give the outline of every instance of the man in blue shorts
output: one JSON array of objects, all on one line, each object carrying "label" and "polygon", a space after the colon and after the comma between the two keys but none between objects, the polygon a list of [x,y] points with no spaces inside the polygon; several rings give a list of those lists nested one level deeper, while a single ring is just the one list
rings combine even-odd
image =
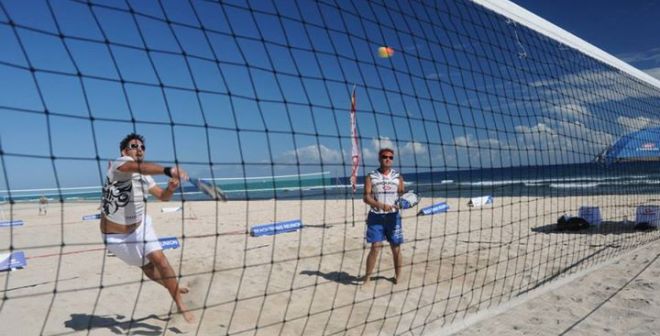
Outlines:
[{"label": "man in blue shorts", "polygon": [[400,214],[395,204],[399,196],[404,193],[404,181],[399,172],[393,169],[394,151],[389,148],[384,148],[379,151],[379,168],[369,173],[365,180],[363,200],[367,204],[371,206],[367,219],[366,240],[371,246],[366,265],[366,273],[362,279],[364,285],[368,284],[379,254],[385,239],[389,242],[393,255],[395,275],[393,281],[396,285],[400,279],[400,274],[402,262],[402,258],[399,245],[403,243],[403,237]]}]

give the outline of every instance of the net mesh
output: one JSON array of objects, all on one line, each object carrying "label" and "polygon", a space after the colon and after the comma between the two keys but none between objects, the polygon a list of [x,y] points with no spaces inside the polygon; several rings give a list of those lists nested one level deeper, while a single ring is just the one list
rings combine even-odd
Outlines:
[{"label": "net mesh", "polygon": [[[222,1],[62,1],[28,2],[0,0],[0,162],[1,254],[24,253],[27,266],[1,273],[0,330],[4,333],[63,335],[78,332],[156,334],[190,332],[202,334],[422,334],[435,332],[476,312],[490,309],[565,275],[584,270],[658,238],[658,232],[634,229],[636,207],[656,205],[658,170],[643,162],[604,166],[591,161],[619,137],[632,131],[657,126],[660,97],[659,88],[469,1]],[[132,131],[146,136],[147,160],[186,168],[191,175],[221,186],[231,201],[224,203],[210,201],[191,186],[180,188],[169,203],[147,200],[147,209],[160,236],[177,237],[181,247],[165,251],[179,282],[191,289],[183,298],[197,322],[183,324],[167,292],[140,271],[107,254],[95,216],[108,163],[117,157],[120,138]],[[396,168],[422,199],[417,208],[403,211],[402,276],[395,281],[390,248],[381,249],[370,286],[360,286],[370,246],[364,240],[368,208],[362,201],[364,177],[359,177],[356,194],[349,183],[352,169],[350,112],[352,91],[355,95],[361,176],[377,168],[379,148],[394,148]],[[557,230],[557,217],[577,213],[584,206],[598,207],[602,223],[576,231]],[[301,220],[302,229],[259,237],[250,236],[255,225]],[[448,211],[420,217],[416,211],[442,201],[449,205]],[[654,150],[658,139],[649,137],[647,149]],[[393,53],[378,54],[378,47],[390,47]],[[36,213],[41,195],[49,201]]]}]

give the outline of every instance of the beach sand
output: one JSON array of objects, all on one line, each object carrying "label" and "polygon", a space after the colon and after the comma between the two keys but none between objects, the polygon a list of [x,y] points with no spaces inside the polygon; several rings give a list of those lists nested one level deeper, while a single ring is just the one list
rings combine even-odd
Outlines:
[{"label": "beach sand", "polygon": [[[25,220],[25,226],[0,229],[0,249],[5,253],[12,247],[26,253],[28,265],[25,269],[0,273],[0,289],[5,297],[0,306],[0,334],[49,335],[79,333],[108,336],[119,333],[152,334],[198,334],[317,335],[436,334],[479,311],[487,311],[527,293],[532,293],[571,273],[584,271],[657,239],[658,232],[635,232],[626,218],[632,219],[636,205],[648,203],[648,195],[576,197],[496,197],[495,204],[480,208],[468,208],[466,199],[448,198],[449,213],[418,217],[410,210],[404,212],[403,278],[394,286],[391,254],[385,246],[370,287],[359,286],[357,278],[363,274],[368,247],[364,242],[364,219],[368,208],[359,200],[344,200],[189,202],[184,205],[185,212],[161,213],[161,208],[182,205],[175,202],[149,202],[148,209],[160,237],[177,236],[183,246],[165,252],[183,283],[192,289],[184,298],[198,320],[188,325],[175,311],[168,293],[155,282],[144,280],[140,270],[106,255],[96,221],[81,221],[82,216],[97,213],[97,204],[85,203],[50,204],[48,216],[37,216],[37,204],[19,204],[13,208],[13,217]],[[555,232],[553,223],[564,213],[576,213],[581,205],[599,205],[605,224],[577,233]],[[253,225],[301,218],[306,228],[295,232],[263,237],[250,237],[247,233]],[[592,301],[575,302],[569,297],[561,301],[566,305],[586,304],[575,313],[593,310]],[[597,282],[581,284],[584,293],[599,288]],[[535,330],[532,319],[520,319],[531,330]],[[420,207],[444,200],[426,198]],[[624,273],[619,277],[612,275],[612,281],[627,281]],[[503,325],[507,333],[517,330]]]},{"label": "beach sand", "polygon": [[455,333],[457,335],[481,335],[488,333],[495,335],[654,335],[660,334],[660,321],[657,317],[660,311],[660,242],[654,242],[646,246],[641,247],[609,263],[558,287],[543,293],[509,309],[502,313],[480,321]]}]

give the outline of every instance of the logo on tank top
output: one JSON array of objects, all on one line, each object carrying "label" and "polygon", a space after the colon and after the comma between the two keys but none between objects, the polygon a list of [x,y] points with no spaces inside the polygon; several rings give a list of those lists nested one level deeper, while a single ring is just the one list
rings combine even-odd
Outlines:
[{"label": "logo on tank top", "polygon": [[109,215],[115,213],[118,209],[126,206],[130,200],[130,194],[132,191],[132,180],[111,182],[109,178],[106,178],[106,182],[102,191],[102,207],[104,214]]}]

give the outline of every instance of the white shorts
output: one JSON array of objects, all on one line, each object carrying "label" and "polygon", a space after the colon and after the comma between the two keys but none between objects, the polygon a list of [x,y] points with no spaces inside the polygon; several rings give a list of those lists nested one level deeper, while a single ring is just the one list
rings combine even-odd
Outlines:
[{"label": "white shorts", "polygon": [[154,251],[163,250],[152,224],[151,217],[145,215],[143,222],[135,231],[129,234],[102,234],[108,250],[129,265],[141,267],[150,263],[147,256]]}]

